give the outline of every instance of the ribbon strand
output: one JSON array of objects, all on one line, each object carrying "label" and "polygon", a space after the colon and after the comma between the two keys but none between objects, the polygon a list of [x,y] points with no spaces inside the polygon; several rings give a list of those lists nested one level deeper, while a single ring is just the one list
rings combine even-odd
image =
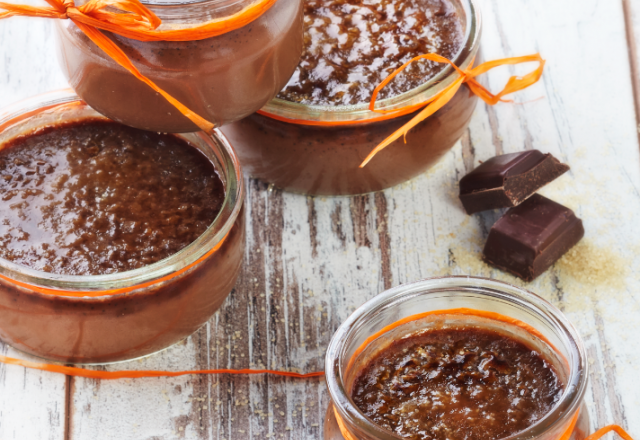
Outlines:
[{"label": "ribbon strand", "polygon": [[[415,57],[397,69],[392,73],[374,89],[369,107],[371,111],[396,117],[407,113],[406,109],[384,110],[375,108],[375,102],[380,91],[397,75],[412,63],[420,59],[425,59],[440,63],[450,64],[456,71],[459,76],[456,80],[420,106],[427,106],[404,125],[390,135],[373,149],[360,165],[362,169],[375,155],[402,136],[406,139],[407,132],[448,103],[463,84],[467,84],[471,91],[489,105],[494,105],[500,102],[512,102],[503,98],[504,96],[526,88],[536,83],[541,77],[545,63],[539,54],[517,57],[507,58],[486,62],[474,68],[472,62],[469,68],[463,71],[447,58],[432,53]],[[504,65],[513,65],[528,62],[538,62],[539,66],[533,71],[522,77],[512,75],[503,90],[496,94],[491,93],[475,79],[479,75],[485,73],[494,68]]]},{"label": "ribbon strand", "polygon": [[155,370],[121,371],[109,371],[93,370],[54,364],[39,363],[0,355],[0,362],[7,364],[21,366],[30,369],[64,374],[68,376],[110,380],[129,378],[172,377],[187,375],[235,374],[240,375],[268,374],[303,379],[324,376],[324,372],[313,372],[305,374],[285,371],[262,369],[258,370],[250,369],[222,369],[200,370],[190,370],[174,372]]}]

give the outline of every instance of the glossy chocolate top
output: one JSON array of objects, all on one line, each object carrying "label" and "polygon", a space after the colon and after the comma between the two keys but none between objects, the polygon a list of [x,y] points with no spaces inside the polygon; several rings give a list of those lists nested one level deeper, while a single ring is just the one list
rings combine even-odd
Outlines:
[{"label": "glossy chocolate top", "polygon": [[[301,60],[289,83],[277,97],[288,101],[320,105],[350,105],[368,102],[375,87],[392,72],[406,62],[416,56],[429,53],[436,53],[453,60],[463,44],[464,32],[462,21],[455,6],[455,0],[305,0],[305,49]],[[394,96],[412,89],[427,81],[447,65],[422,60],[414,63],[392,81],[380,94],[380,98]]]},{"label": "glossy chocolate top", "polygon": [[517,175],[525,172],[531,169],[543,161],[547,155],[544,154],[537,150],[530,150],[521,152],[507,154],[496,156],[484,162],[460,180],[460,190],[461,194],[470,193],[476,191],[494,188],[503,186],[505,180],[511,176]]},{"label": "glossy chocolate top", "polygon": [[211,225],[222,206],[225,195],[224,186],[210,160],[189,144],[175,136],[144,131],[109,122],[95,121],[48,128],[4,145],[0,155],[0,257],[37,270],[68,275],[93,275],[127,271],[151,264],[174,254],[192,242]]},{"label": "glossy chocolate top", "polygon": [[524,430],[546,415],[558,401],[563,391],[563,386],[549,362],[537,352],[520,341],[488,329],[462,327],[429,330],[397,340],[371,360],[362,370],[353,385],[352,398],[361,411],[375,423],[404,438],[416,440],[495,440],[505,438]]}]

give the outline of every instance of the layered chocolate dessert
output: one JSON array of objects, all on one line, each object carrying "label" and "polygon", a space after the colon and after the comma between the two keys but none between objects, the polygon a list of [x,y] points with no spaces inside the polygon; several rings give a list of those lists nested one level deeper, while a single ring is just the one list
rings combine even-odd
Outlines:
[{"label": "layered chocolate dessert", "polygon": [[[477,98],[464,85],[450,102],[410,131],[405,142],[397,141],[381,152],[362,170],[358,166],[378,144],[413,118],[417,112],[389,118],[373,113],[363,116],[375,86],[404,63],[419,55],[435,52],[460,64],[474,57],[478,49],[475,33],[467,31],[471,9],[463,7],[464,0],[427,0],[364,2],[360,0],[326,1],[308,0],[305,4],[305,51],[296,71],[278,98],[264,108],[264,114],[255,114],[222,128],[236,148],[243,164],[250,174],[284,189],[314,195],[340,195],[365,193],[393,186],[421,174],[445,154],[462,135],[472,115]],[[420,59],[411,64],[382,90],[379,99],[393,98],[398,102],[409,102],[421,93],[455,75],[450,66]]]},{"label": "layered chocolate dessert", "polygon": [[530,427],[551,411],[562,395],[564,387],[551,363],[535,350],[519,340],[493,330],[474,327],[427,329],[397,340],[373,357],[359,373],[353,384],[352,397],[355,404],[373,422],[401,437],[416,440],[482,439],[495,440],[509,437]]},{"label": "layered chocolate dessert", "polygon": [[[299,61],[302,50],[302,0],[279,0],[260,17],[240,28],[212,38],[190,41],[139,41],[105,32],[145,76],[197,114],[218,126],[244,117],[257,110],[274,97],[287,82]],[[76,93],[92,107],[109,118],[127,125],[147,130],[176,133],[198,131],[198,127],[185,117],[163,97],[116,63],[92,42],[71,21],[58,22],[59,56],[64,73]],[[242,0],[231,3],[204,2],[199,5],[176,5],[157,8],[149,6],[163,21],[163,28],[196,26],[213,19],[221,20],[249,5],[250,1]]]},{"label": "layered chocolate dessert", "polygon": [[206,322],[227,297],[237,279],[244,250],[244,216],[242,204],[241,176],[222,162],[226,154],[221,142],[203,135],[192,135],[198,146],[174,135],[147,132],[108,121],[87,118],[46,126],[0,144],[0,264],[4,272],[0,279],[0,339],[27,353],[59,361],[79,363],[100,363],[131,359],[161,350],[190,335]]}]

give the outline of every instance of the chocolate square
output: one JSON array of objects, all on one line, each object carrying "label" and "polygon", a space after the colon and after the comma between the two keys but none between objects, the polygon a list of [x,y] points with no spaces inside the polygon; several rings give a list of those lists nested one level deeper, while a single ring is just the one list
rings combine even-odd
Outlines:
[{"label": "chocolate square", "polygon": [[545,185],[569,170],[568,166],[560,162],[550,154],[544,154],[537,150],[529,150],[523,152],[500,155],[487,160],[465,176],[460,181],[460,199],[467,213],[471,214],[479,211],[517,206]]},{"label": "chocolate square", "polygon": [[519,206],[509,209],[491,228],[483,253],[485,261],[499,268],[509,272],[527,281],[533,280],[547,269],[584,236],[584,230],[582,222],[571,210],[539,194],[535,194]]}]

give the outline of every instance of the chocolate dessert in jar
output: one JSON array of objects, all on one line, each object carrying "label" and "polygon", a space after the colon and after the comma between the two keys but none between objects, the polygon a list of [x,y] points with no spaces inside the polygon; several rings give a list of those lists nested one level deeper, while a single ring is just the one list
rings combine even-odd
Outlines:
[{"label": "chocolate dessert in jar", "polygon": [[[278,96],[257,113],[223,128],[237,152],[247,173],[289,191],[314,195],[349,195],[381,190],[404,182],[422,173],[436,163],[461,137],[471,118],[477,99],[464,84],[445,106],[409,131],[405,141],[397,140],[379,153],[363,168],[358,167],[378,144],[413,118],[420,110],[392,117],[368,109],[373,90],[385,77],[415,56],[435,52],[449,59],[464,70],[475,60],[479,49],[481,25],[478,11],[472,0],[415,0],[400,2],[396,0],[368,3],[357,0],[342,2],[307,0],[305,8],[305,51],[301,62],[288,84]],[[428,101],[460,77],[451,66],[421,59],[413,63],[381,91],[375,109],[390,111],[408,108]]]},{"label": "chocolate dessert in jar", "polygon": [[[259,109],[277,94],[287,82],[299,61],[302,51],[302,0],[277,0],[265,12],[241,27],[213,37],[189,41],[140,41],[102,30],[124,53],[143,75],[198,115],[217,126],[240,119]],[[118,64],[97,46],[69,19],[56,22],[60,64],[70,84],[77,94],[94,109],[113,120],[130,126],[147,130],[174,133],[197,131],[200,129],[163,97]],[[244,20],[243,14],[261,0],[227,0],[179,1],[150,0],[141,2],[162,21],[158,31],[178,31],[217,22],[230,21],[229,27],[235,27],[238,20]]]},{"label": "chocolate dessert in jar", "polygon": [[152,133],[124,126],[102,116],[68,90],[33,98],[0,113],[0,188],[2,208],[0,266],[0,339],[24,352],[55,361],[79,363],[103,363],[131,359],[157,352],[183,339],[201,327],[222,304],[234,286],[239,273],[245,244],[244,188],[240,165],[230,145],[221,133],[206,134],[202,132],[179,135]]},{"label": "chocolate dessert in jar", "polygon": [[588,372],[585,349],[578,333],[560,311],[537,295],[508,284],[488,279],[468,277],[445,277],[424,280],[390,289],[361,306],[338,329],[328,347],[325,363],[326,380],[331,400],[325,419],[324,436],[325,440],[472,439],[506,439],[583,440],[589,432],[589,417],[584,401]]}]

